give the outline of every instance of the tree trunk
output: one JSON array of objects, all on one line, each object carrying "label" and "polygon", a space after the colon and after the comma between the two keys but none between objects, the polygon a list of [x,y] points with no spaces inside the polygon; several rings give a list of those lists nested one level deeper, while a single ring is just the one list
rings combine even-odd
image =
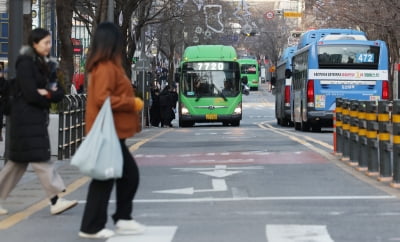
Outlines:
[{"label": "tree trunk", "polygon": [[57,30],[59,35],[60,45],[60,58],[61,60],[60,65],[60,69],[62,73],[59,81],[64,84],[67,92],[69,91],[69,88],[72,82],[72,78],[74,70],[73,59],[73,48],[71,39],[72,25],[73,7],[76,1],[72,0],[56,0],[57,22]]},{"label": "tree trunk", "polygon": [[[23,17],[23,25],[24,33],[29,33],[32,29],[32,15],[30,14],[24,14]],[[29,34],[24,34],[22,44],[25,45],[29,42],[28,41]]]}]

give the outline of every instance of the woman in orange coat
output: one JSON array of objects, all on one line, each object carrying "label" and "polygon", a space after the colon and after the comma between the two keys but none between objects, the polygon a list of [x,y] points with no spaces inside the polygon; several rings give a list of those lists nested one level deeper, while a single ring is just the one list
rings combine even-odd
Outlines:
[{"label": "woman in orange coat", "polygon": [[136,163],[133,157],[125,143],[125,139],[134,135],[139,124],[138,113],[143,107],[143,101],[135,96],[130,80],[126,75],[125,71],[122,64],[122,50],[123,46],[121,33],[116,25],[112,23],[105,22],[98,25],[94,35],[92,45],[90,49],[86,65],[86,69],[89,75],[88,93],[85,122],[86,120],[86,132],[89,132],[100,109],[106,98],[110,97],[115,126],[120,142],[123,155],[123,176],[118,179],[113,179],[102,181],[93,179],[90,184],[87,196],[87,200],[80,229],[79,236],[85,238],[108,238],[114,235],[114,231],[105,228],[107,221],[107,207],[114,184],[116,184],[116,211],[112,216],[116,229],[116,233],[127,234],[135,234],[144,232],[145,226],[133,220],[131,215],[133,208],[133,200],[139,185],[139,171]]}]

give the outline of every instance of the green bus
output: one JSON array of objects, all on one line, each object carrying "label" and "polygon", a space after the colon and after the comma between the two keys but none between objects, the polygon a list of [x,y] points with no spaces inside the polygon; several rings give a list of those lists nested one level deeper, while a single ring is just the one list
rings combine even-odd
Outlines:
[{"label": "green bus", "polygon": [[180,66],[179,89],[179,127],[189,127],[197,123],[221,122],[225,126],[239,126],[242,118],[242,81],[240,77],[239,63],[237,61],[237,55],[235,50],[232,46],[216,45],[200,45],[187,47],[184,52]]},{"label": "green bus", "polygon": [[252,90],[258,90],[260,73],[259,64],[256,59],[248,58],[242,58],[238,59],[240,66],[241,77],[246,76],[247,76],[248,84],[247,84],[251,91]]}]

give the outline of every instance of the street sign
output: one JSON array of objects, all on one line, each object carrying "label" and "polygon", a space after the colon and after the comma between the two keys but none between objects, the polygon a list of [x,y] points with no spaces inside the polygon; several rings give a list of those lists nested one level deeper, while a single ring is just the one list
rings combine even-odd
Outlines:
[{"label": "street sign", "polygon": [[285,11],[283,14],[285,18],[298,18],[302,17],[302,13],[300,12],[291,12]]},{"label": "street sign", "polygon": [[147,71],[151,70],[150,66],[150,62],[147,58],[145,59],[139,59],[136,63],[133,69],[135,71]]},{"label": "street sign", "polygon": [[273,11],[269,11],[265,13],[264,16],[266,19],[270,19],[274,18],[274,12]]}]

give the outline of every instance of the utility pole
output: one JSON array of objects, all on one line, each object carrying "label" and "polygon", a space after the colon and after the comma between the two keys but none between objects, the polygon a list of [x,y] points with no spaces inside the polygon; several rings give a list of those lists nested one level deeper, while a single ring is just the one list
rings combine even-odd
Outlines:
[{"label": "utility pole", "polygon": [[[8,36],[9,36],[8,43],[9,48],[8,51],[8,79],[15,78],[16,76],[16,70],[15,65],[18,54],[23,42],[23,18],[24,8],[24,4],[26,5],[27,0],[9,0],[9,7],[8,11],[9,15],[9,31]],[[6,116],[6,120],[5,149],[4,158],[7,162],[9,151],[10,133],[11,121],[9,116]],[[14,27],[10,27],[11,25]]]},{"label": "utility pole", "polygon": [[18,54],[23,42],[23,18],[24,2],[27,0],[9,0],[9,36],[8,47],[9,45],[8,54],[8,61],[9,59],[8,70],[9,68],[8,78],[14,78],[16,75],[15,65]]}]

